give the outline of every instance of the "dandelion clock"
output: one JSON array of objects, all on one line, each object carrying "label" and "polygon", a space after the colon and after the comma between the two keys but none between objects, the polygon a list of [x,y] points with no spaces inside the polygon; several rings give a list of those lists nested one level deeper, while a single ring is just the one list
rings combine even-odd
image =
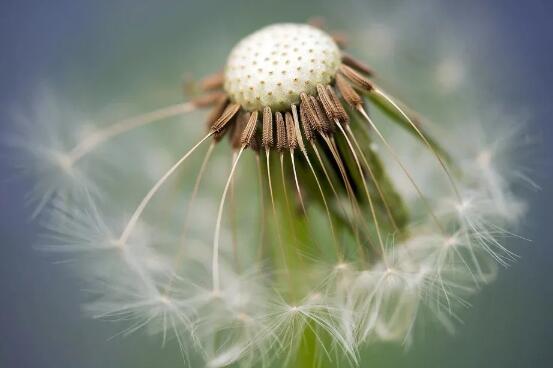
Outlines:
[{"label": "dandelion clock", "polygon": [[[479,292],[518,256],[503,243],[527,208],[512,188],[515,180],[531,181],[502,150],[513,147],[510,134],[485,136],[486,124],[480,120],[442,123],[446,108],[442,104],[407,103],[401,96],[415,90],[420,99],[433,94],[445,99],[464,87],[469,72],[455,55],[437,58],[433,74],[389,72],[413,61],[408,33],[398,37],[399,26],[375,22],[355,33],[334,32],[319,19],[303,23],[270,23],[223,46],[229,53],[212,75],[184,82],[185,97],[175,96],[173,104],[109,123],[92,120],[73,130],[71,111],[58,104],[49,91],[21,121],[21,134],[9,141],[18,151],[17,167],[34,183],[28,196],[33,217],[45,230],[40,246],[61,260],[71,259],[74,271],[82,276],[87,290],[86,315],[118,323],[120,335],[141,334],[165,344],[169,341],[180,346],[183,366],[227,367],[288,367],[365,366],[359,350],[384,342],[408,347],[417,340],[417,330],[435,322],[450,332],[459,325],[459,310],[468,307],[471,294]],[[183,123],[171,134],[157,134],[168,119]],[[435,107],[439,111],[430,119],[426,112]],[[197,74],[193,67],[186,73]]]}]

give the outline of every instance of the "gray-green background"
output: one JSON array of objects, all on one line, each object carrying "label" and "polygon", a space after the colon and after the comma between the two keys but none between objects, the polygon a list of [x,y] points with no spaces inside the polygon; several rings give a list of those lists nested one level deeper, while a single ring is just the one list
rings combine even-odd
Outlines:
[{"label": "gray-green background", "polygon": [[[145,101],[145,109],[173,102],[180,92],[180,79],[184,73],[202,75],[220,66],[233,43],[243,35],[265,24],[280,21],[302,21],[314,14],[326,16],[331,24],[339,27],[348,24],[349,15],[354,14],[356,25],[375,8],[401,6],[401,2],[348,0],[333,4],[329,1],[210,1],[98,0],[16,1],[5,0],[0,3],[0,134],[5,135],[11,128],[11,111],[24,108],[38,85],[47,83],[71,94],[80,107],[93,113],[114,102]],[[535,179],[543,188],[540,192],[528,194],[532,210],[520,232],[533,241],[515,246],[522,258],[508,270],[501,272],[498,281],[471,300],[473,308],[461,313],[464,322],[453,336],[431,324],[419,332],[413,347],[407,351],[392,345],[371,346],[364,353],[366,367],[553,367],[553,251],[551,244],[553,198],[551,168],[553,161],[552,94],[553,34],[551,1],[451,1],[425,8],[434,17],[441,17],[443,26],[473,34],[475,43],[489,45],[472,57],[498,73],[486,76],[488,87],[516,111],[518,106],[530,115],[530,132],[542,143],[534,157]],[[84,318],[79,308],[84,296],[78,279],[48,255],[32,249],[38,233],[38,226],[28,220],[29,211],[22,205],[27,183],[12,179],[9,167],[10,156],[3,156],[1,165],[0,196],[0,367],[122,367],[178,367],[182,364],[172,345],[162,349],[159,340],[137,336],[107,340],[122,327]],[[143,85],[152,86],[153,91],[143,91]]]}]

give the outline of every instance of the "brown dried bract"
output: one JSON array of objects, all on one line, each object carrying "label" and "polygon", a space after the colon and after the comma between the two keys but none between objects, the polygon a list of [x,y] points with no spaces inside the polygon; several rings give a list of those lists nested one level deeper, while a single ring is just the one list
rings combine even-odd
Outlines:
[{"label": "brown dried bract", "polygon": [[313,128],[309,118],[307,117],[306,112],[305,103],[302,102],[300,105],[300,120],[306,140],[309,141],[313,140],[314,138]]},{"label": "brown dried bract", "polygon": [[231,104],[226,107],[224,111],[221,115],[213,124],[210,129],[213,133],[217,133],[224,129],[232,118],[237,114],[241,107],[239,104]]},{"label": "brown dried bract", "polygon": [[352,68],[346,65],[342,64],[339,69],[339,72],[343,74],[346,78],[353,82],[364,90],[369,91],[373,90],[373,85],[368,79]]},{"label": "brown dried bract", "polygon": [[258,111],[255,111],[251,113],[244,129],[243,129],[240,141],[242,146],[246,147],[250,146],[253,138],[256,132],[257,127],[258,115]]},{"label": "brown dried bract", "polygon": [[276,146],[277,150],[282,151],[284,151],[288,146],[286,130],[286,126],[282,113],[278,112],[275,113],[276,133]]},{"label": "brown dried bract", "polygon": [[319,84],[317,87],[318,97],[320,102],[327,117],[329,121],[334,121],[337,117],[338,112],[334,106],[332,99],[324,85]]},{"label": "brown dried bract", "polygon": [[219,118],[222,115],[226,108],[229,103],[229,100],[227,95],[223,95],[216,101],[214,106],[210,113],[209,114],[206,119],[206,124],[208,131],[209,129],[210,131],[214,124]]},{"label": "brown dried bract", "polygon": [[255,132],[253,135],[251,140],[249,144],[249,148],[250,148],[257,153],[262,149],[261,135],[259,134],[258,133],[257,128]]},{"label": "brown dried bract", "polygon": [[242,132],[243,132],[248,121],[250,116],[250,112],[242,112],[237,115],[235,121],[232,125],[229,125],[230,138],[231,146],[234,150],[241,148],[242,144],[241,143]]},{"label": "brown dried bract", "polygon": [[360,95],[359,95],[345,78],[345,77],[340,74],[338,74],[336,78],[336,85],[340,93],[346,102],[351,106],[356,108],[361,105],[363,101]]},{"label": "brown dried bract", "polygon": [[351,55],[346,53],[342,53],[342,63],[370,77],[374,76],[374,71],[367,65],[361,61]]},{"label": "brown dried bract", "polygon": [[339,122],[344,123],[344,124],[349,122],[349,116],[345,110],[342,104],[334,90],[331,85],[327,85],[326,88],[327,89],[334,107],[336,110],[336,118]]},{"label": "brown dried bract", "polygon": [[310,98],[312,106],[313,106],[319,121],[320,121],[321,125],[319,132],[326,134],[331,134],[334,132],[335,128],[332,120],[329,119],[324,110],[320,101],[315,97],[311,96]]},{"label": "brown dried bract", "polygon": [[263,115],[262,139],[262,146],[266,149],[274,147],[273,128],[273,118],[271,109],[268,106],[264,108]]},{"label": "brown dried bract", "polygon": [[298,146],[298,139],[296,135],[294,120],[292,115],[289,111],[285,113],[285,118],[286,130],[288,146],[287,148],[292,149],[296,149]]},{"label": "brown dried bract", "polygon": [[300,94],[301,106],[303,106],[305,115],[309,122],[312,128],[318,131],[322,130],[322,122],[318,116],[314,106],[312,102],[311,97],[304,93]]}]

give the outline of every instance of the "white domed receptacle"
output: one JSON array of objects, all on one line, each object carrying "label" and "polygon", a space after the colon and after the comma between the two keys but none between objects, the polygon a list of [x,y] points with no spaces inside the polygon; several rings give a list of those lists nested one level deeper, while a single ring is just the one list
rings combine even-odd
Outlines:
[{"label": "white domed receptacle", "polygon": [[274,111],[288,110],[291,104],[298,104],[300,93],[315,94],[317,84],[328,84],[332,82],[341,63],[341,54],[338,47],[331,37],[324,32],[309,25],[297,24],[276,24],[264,28],[248,36],[239,42],[230,53],[224,72],[225,79],[224,88],[232,101],[241,105],[247,111],[261,110],[267,105]]}]

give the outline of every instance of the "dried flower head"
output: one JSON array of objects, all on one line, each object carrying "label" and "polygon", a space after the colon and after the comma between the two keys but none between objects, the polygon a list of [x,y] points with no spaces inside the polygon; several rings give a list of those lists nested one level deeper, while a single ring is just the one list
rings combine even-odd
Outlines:
[{"label": "dried flower head", "polygon": [[[458,306],[466,306],[464,298],[495,277],[495,263],[505,265],[517,257],[500,243],[505,227],[516,222],[523,206],[510,190],[510,180],[493,168],[491,150],[478,146],[479,154],[474,161],[461,146],[434,135],[424,119],[378,85],[373,68],[344,51],[344,37],[307,24],[273,24],[246,37],[232,49],[223,71],[198,82],[199,94],[189,102],[176,104],[93,131],[75,144],[50,146],[42,133],[32,144],[18,143],[31,157],[22,163],[26,169],[34,169],[39,175],[31,197],[39,213],[49,204],[44,221],[50,235],[47,249],[76,252],[87,260],[81,270],[99,294],[87,309],[95,316],[123,320],[130,324],[125,334],[144,328],[165,340],[171,330],[184,352],[187,338],[211,368],[240,362],[246,365],[297,364],[305,355],[332,360],[338,353],[353,366],[359,363],[358,346],[378,340],[410,342],[418,315],[426,309],[449,329]],[[207,117],[207,133],[160,175],[126,216],[128,205],[123,199],[135,190],[130,186],[101,190],[115,209],[108,220],[97,203],[95,173],[84,176],[82,164],[110,140],[144,125],[210,107]],[[176,194],[158,208],[153,201],[183,164],[188,163],[205,142],[210,142],[196,173],[176,186]],[[368,110],[370,106],[392,117],[388,122],[378,122]],[[221,160],[216,161],[215,148],[219,146],[231,163],[226,173]],[[408,138],[388,133],[392,121],[409,134]],[[254,157],[253,170],[239,172],[246,156]],[[186,199],[186,205],[170,206],[181,196]],[[213,205],[213,187],[221,183],[216,201]],[[412,148],[413,155],[405,156],[406,148]],[[198,194],[207,187],[208,197]],[[149,218],[146,210],[155,211]]]}]

